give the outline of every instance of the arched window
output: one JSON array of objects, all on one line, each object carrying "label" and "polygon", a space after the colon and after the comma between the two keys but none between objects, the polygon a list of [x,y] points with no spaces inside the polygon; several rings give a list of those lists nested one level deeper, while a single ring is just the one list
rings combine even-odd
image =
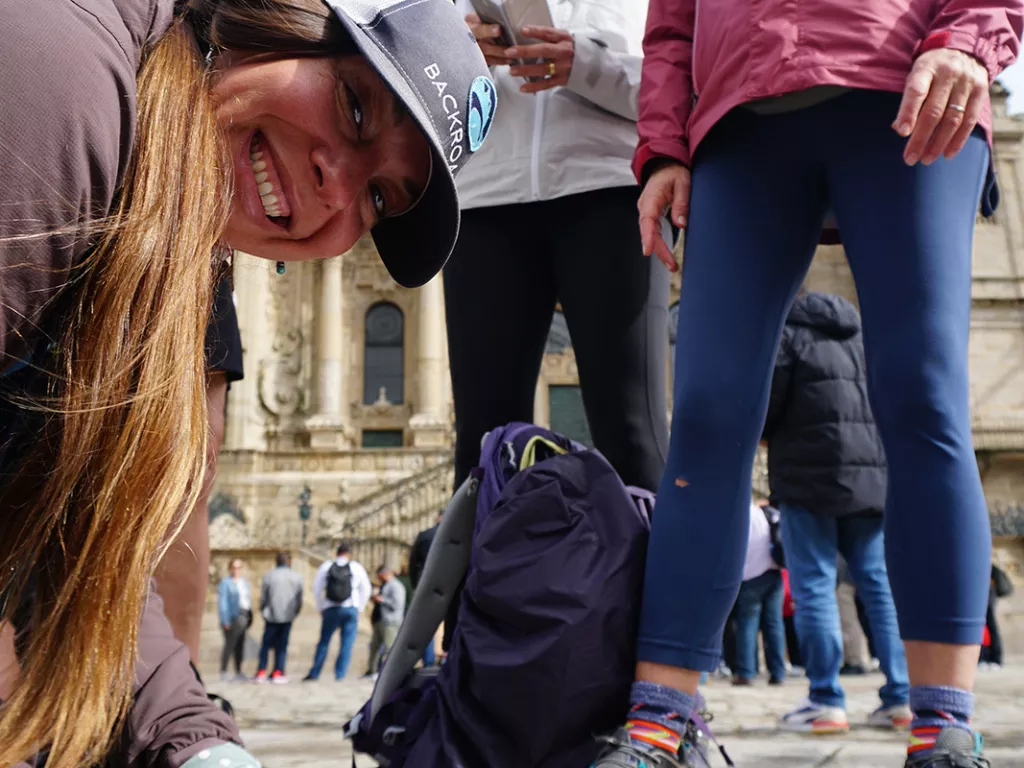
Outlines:
[{"label": "arched window", "polygon": [[364,404],[372,405],[380,400],[382,394],[390,403],[399,404],[404,403],[404,317],[400,308],[390,303],[377,303],[368,310],[365,317],[364,378]]},{"label": "arched window", "polygon": [[570,348],[572,344],[567,324],[563,312],[555,310],[546,343],[545,354],[560,354]]},{"label": "arched window", "polygon": [[675,363],[676,341],[678,326],[679,305],[677,301],[669,307],[668,335],[669,351],[668,357],[669,369],[669,380],[674,388],[675,372]]}]

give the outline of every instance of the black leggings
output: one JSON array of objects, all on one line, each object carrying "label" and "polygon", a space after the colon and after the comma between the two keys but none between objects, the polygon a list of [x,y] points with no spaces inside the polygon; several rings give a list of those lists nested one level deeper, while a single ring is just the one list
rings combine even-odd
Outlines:
[{"label": "black leggings", "polygon": [[463,211],[459,241],[444,271],[447,331],[456,420],[456,488],[479,461],[481,439],[487,431],[512,421],[533,422],[535,389],[556,302],[562,305],[576,357],[582,396],[595,447],[607,458],[626,483],[655,491],[661,478],[667,452],[666,368],[669,282],[667,270],[655,259],[642,256],[636,209],[638,190],[632,186],[578,194],[552,200]]},{"label": "black leggings", "polygon": [[[656,259],[643,257],[637,221],[637,188],[623,187],[578,194],[553,200],[463,211],[459,241],[444,271],[447,331],[456,420],[455,487],[459,487],[479,460],[482,437],[487,431],[513,421],[533,422],[536,385],[556,303],[560,301],[572,339],[585,409],[595,447],[606,457],[627,484],[656,490],[664,467],[668,440],[666,381],[669,282],[667,270]],[[461,600],[457,592],[446,618],[442,649],[449,651]]]}]

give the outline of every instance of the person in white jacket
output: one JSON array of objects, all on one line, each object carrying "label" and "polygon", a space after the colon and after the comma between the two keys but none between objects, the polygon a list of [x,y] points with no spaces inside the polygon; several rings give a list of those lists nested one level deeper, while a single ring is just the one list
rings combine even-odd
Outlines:
[{"label": "person in white jacket", "polygon": [[[458,182],[462,220],[459,241],[443,273],[456,428],[456,488],[477,462],[483,433],[511,421],[533,422],[536,383],[556,305],[561,304],[577,360],[583,400],[594,444],[609,460],[626,483],[654,490],[660,479],[667,450],[666,363],[669,284],[667,270],[655,260],[643,258],[635,211],[639,193],[629,165],[635,146],[646,0],[548,0],[554,27],[528,31],[539,42],[517,52],[501,46],[498,27],[481,23],[468,0],[455,0],[488,60],[497,88],[497,110],[488,139]],[[517,56],[542,62],[515,66]]]}]

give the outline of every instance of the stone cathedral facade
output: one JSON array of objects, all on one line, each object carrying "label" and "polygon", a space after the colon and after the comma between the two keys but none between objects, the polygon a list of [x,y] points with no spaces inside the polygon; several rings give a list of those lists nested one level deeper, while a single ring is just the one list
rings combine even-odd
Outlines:
[{"label": "stone cathedral facade", "polygon": [[[246,377],[229,391],[225,437],[215,493],[210,506],[212,546],[216,552],[267,551],[276,548],[324,545],[362,521],[380,520],[380,538],[400,548],[423,522],[430,520],[450,492],[453,410],[448,374],[443,289],[439,278],[419,290],[404,290],[392,282],[367,239],[345,255],[327,261],[288,265],[285,275],[276,275],[273,263],[238,254],[234,264],[236,300],[243,341]],[[975,240],[970,365],[973,417],[978,458],[996,534],[1009,570],[1017,573],[1014,537],[1024,536],[1024,123],[1006,115],[1006,93],[995,86],[995,158],[1001,186],[1001,205],[993,221],[978,220]],[[537,387],[535,421],[586,439],[586,428],[570,340],[557,310]],[[822,248],[816,256],[807,287],[839,294],[856,302],[855,288],[841,248]],[[298,498],[308,488],[308,520],[301,519]]]}]

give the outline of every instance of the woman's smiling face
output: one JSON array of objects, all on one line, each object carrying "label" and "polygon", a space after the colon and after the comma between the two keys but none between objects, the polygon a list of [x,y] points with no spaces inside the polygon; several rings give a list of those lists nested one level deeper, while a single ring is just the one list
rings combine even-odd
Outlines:
[{"label": "woman's smiling face", "polygon": [[403,213],[416,203],[430,176],[430,149],[426,138],[386,85],[361,56],[268,59],[225,53],[212,91],[218,120],[226,134],[234,171],[235,188],[225,239],[232,248],[274,260],[296,261],[337,256],[348,250],[381,219]]}]

